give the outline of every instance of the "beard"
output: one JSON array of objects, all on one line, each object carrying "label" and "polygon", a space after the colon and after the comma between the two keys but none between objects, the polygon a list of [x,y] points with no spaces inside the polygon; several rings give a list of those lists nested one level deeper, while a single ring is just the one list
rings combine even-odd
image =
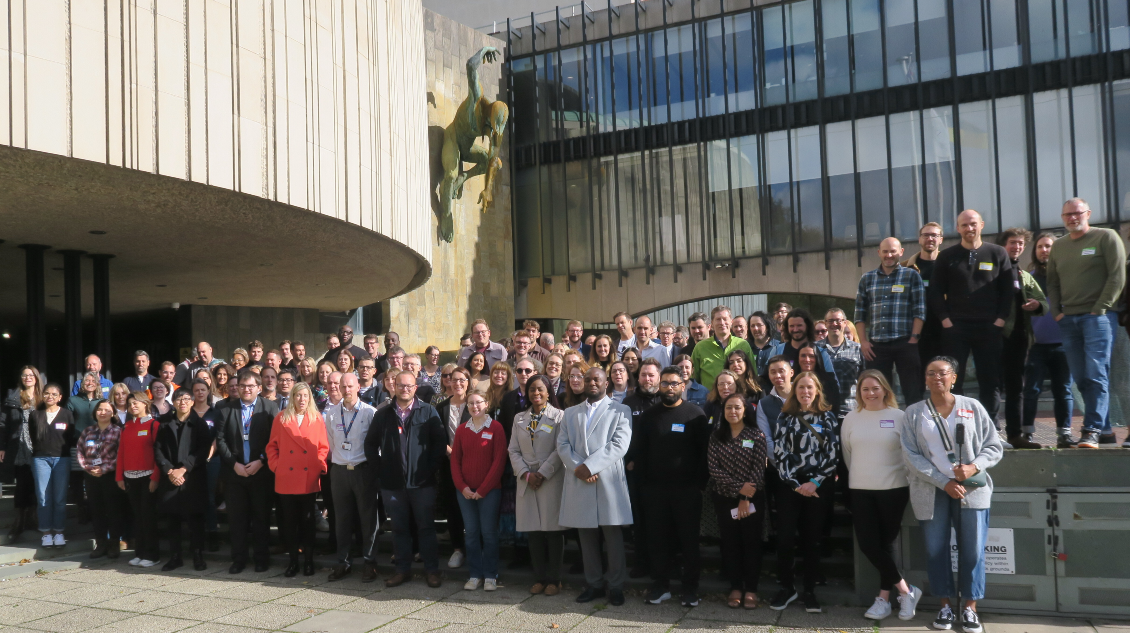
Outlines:
[{"label": "beard", "polygon": [[682,399],[682,394],[677,392],[665,392],[660,394],[660,398],[661,402],[665,405],[672,406],[678,403]]}]

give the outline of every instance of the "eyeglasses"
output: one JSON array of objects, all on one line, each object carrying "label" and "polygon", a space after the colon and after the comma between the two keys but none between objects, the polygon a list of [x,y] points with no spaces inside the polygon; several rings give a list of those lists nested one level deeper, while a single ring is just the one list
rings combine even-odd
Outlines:
[{"label": "eyeglasses", "polygon": [[284,378],[279,378],[278,381],[284,383],[291,383],[295,382],[295,378],[286,377],[282,377]]},{"label": "eyeglasses", "polygon": [[183,396],[174,400],[174,403],[191,402],[194,400],[191,397],[187,396]]},{"label": "eyeglasses", "polygon": [[665,388],[669,388],[681,386],[686,383],[682,381],[660,381],[660,387]]},{"label": "eyeglasses", "polygon": [[451,373],[442,373],[441,375],[441,379],[450,379],[451,375]]},{"label": "eyeglasses", "polygon": [[954,374],[954,371],[927,371],[925,375],[929,378],[942,378],[947,377]]},{"label": "eyeglasses", "polygon": [[465,378],[455,378],[450,381],[454,384],[465,384],[469,381]]},{"label": "eyeglasses", "polygon": [[527,374],[533,374],[535,370],[528,368],[518,368],[520,369],[515,369],[515,373],[524,375]]},{"label": "eyeglasses", "polygon": [[414,384],[410,384],[404,385],[400,384],[396,384],[395,387],[400,390],[411,390],[416,388],[417,386]]},{"label": "eyeglasses", "polygon": [[45,398],[49,397],[54,398],[60,398],[61,394],[54,392],[47,392],[43,394],[44,399]]},{"label": "eyeglasses", "polygon": [[258,385],[253,383],[249,384],[240,384],[237,386],[241,389],[247,390],[251,390],[257,387],[258,387]]},{"label": "eyeglasses", "polygon": [[942,234],[938,233],[924,233],[920,234],[920,238],[931,239],[942,239]]}]

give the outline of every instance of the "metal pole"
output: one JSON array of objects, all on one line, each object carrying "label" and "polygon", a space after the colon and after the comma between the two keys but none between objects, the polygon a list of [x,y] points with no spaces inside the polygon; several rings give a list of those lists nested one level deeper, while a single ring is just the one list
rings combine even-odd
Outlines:
[{"label": "metal pole", "polygon": [[110,289],[109,262],[114,256],[107,254],[96,254],[90,256],[93,261],[93,288],[95,331],[95,349],[103,363],[105,377],[112,380],[111,373]]}]

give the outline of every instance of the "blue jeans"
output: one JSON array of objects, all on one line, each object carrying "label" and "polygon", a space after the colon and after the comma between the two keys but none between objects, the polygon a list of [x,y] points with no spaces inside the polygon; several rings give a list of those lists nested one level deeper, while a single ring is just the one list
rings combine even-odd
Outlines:
[{"label": "blue jeans", "polygon": [[932,519],[920,522],[924,535],[928,559],[928,577],[932,595],[941,598],[957,599],[952,568],[950,539],[951,527],[957,531],[959,554],[958,580],[963,600],[979,600],[984,598],[985,586],[985,569],[984,552],[990,516],[990,509],[973,509],[961,507],[961,500],[954,499],[940,489],[936,489]]},{"label": "blue jeans", "polygon": [[1089,314],[1064,315],[1059,324],[1068,365],[1084,399],[1085,411],[1083,423],[1083,430],[1111,434],[1109,416],[1109,377],[1114,328],[1112,324],[1112,314],[1101,316]]},{"label": "blue jeans", "polygon": [[1027,361],[1025,369],[1023,399],[1024,404],[1023,417],[1023,427],[1028,428],[1033,427],[1038,405],[1038,398],[1042,391],[1045,378],[1050,379],[1050,386],[1054,399],[1054,411],[1057,428],[1070,429],[1074,403],[1074,399],[1071,390],[1071,374],[1063,344],[1048,343],[1044,344],[1036,343],[1029,348]]},{"label": "blue jeans", "polygon": [[64,457],[34,457],[32,468],[34,476],[38,506],[38,515],[39,531],[44,532],[54,531],[62,534],[66,523],[66,503],[70,469],[70,456]]},{"label": "blue jeans", "polygon": [[498,488],[488,493],[484,499],[470,500],[465,498],[461,492],[457,492],[457,498],[464,521],[466,552],[471,578],[488,578],[497,579],[499,554],[499,515],[502,493]]}]

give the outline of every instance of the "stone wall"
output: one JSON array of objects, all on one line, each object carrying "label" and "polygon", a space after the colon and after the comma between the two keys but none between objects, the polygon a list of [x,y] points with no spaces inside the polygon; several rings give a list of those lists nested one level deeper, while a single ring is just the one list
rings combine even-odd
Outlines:
[{"label": "stone wall", "polygon": [[[405,349],[420,352],[429,344],[435,344],[444,350],[456,350],[460,336],[475,318],[487,318],[496,339],[508,336],[514,325],[513,266],[513,249],[508,141],[505,137],[502,152],[503,168],[497,175],[493,204],[484,213],[477,201],[483,188],[485,177],[470,179],[464,187],[462,198],[453,202],[455,237],[450,245],[438,239],[438,200],[435,195],[435,188],[442,176],[439,156],[443,140],[443,132],[467,94],[466,60],[484,46],[494,46],[503,51],[505,43],[426,9],[424,22],[427,80],[427,97],[431,174],[431,204],[432,276],[418,289],[390,300],[391,329],[398,332]],[[501,61],[480,67],[484,95],[491,100],[506,99],[506,89]]]},{"label": "stone wall", "polygon": [[[319,311],[315,309],[297,308],[270,308],[227,306],[191,305],[191,345],[204,340],[212,345],[215,357],[229,360],[234,349],[238,347],[246,348],[251,340],[260,340],[268,351],[284,339],[305,342],[308,356],[320,359],[327,350],[325,338],[329,333],[319,331]],[[361,345],[360,336],[353,343]]]}]

